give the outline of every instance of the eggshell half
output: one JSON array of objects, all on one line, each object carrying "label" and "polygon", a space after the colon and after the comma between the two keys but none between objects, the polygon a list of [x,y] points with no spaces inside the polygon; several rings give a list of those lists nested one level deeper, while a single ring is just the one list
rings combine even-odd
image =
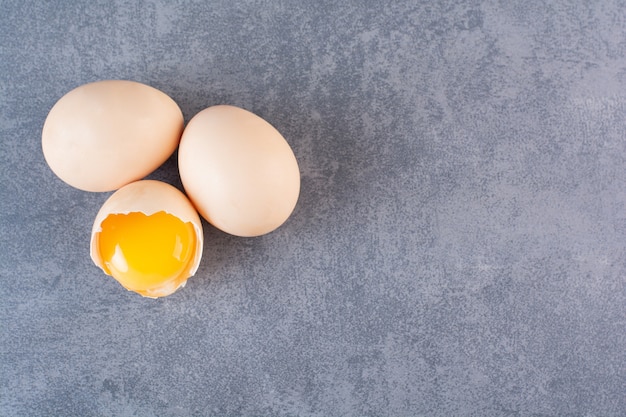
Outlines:
[{"label": "eggshell half", "polygon": [[101,223],[110,215],[140,212],[148,216],[162,211],[175,216],[185,223],[191,223],[196,233],[196,246],[194,256],[184,276],[174,277],[160,286],[139,294],[147,297],[154,298],[167,296],[186,284],[187,279],[195,274],[199,266],[203,249],[203,232],[200,217],[191,203],[183,193],[171,185],[156,180],[142,180],[124,186],[111,195],[101,208],[96,217],[92,229],[90,245],[90,254],[93,262],[105,272],[99,249],[99,234],[102,230]]},{"label": "eggshell half", "polygon": [[123,80],[106,80],[83,85],[67,93],[51,109],[45,121],[42,132],[42,146],[45,159],[54,173],[69,185],[82,190],[96,192],[111,191],[144,177],[156,169],[172,155],[178,145],[183,128],[183,115],[177,104],[166,94],[150,86],[136,82]]},{"label": "eggshell half", "polygon": [[297,202],[300,188],[300,173],[294,153],[285,139],[271,124],[251,112],[234,106],[220,105],[207,108],[193,117],[183,132],[179,148],[179,169],[183,185],[188,196],[199,212],[209,223],[230,234],[246,237],[259,236],[273,231],[285,222],[291,214]]}]

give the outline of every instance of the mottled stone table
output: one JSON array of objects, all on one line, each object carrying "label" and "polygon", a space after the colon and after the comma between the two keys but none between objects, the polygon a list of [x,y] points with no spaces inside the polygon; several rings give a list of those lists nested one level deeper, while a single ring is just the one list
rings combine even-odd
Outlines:
[{"label": "mottled stone table", "polygon": [[[298,416],[625,416],[626,406],[626,6],[622,0],[497,2],[489,1],[130,1],[3,1],[0,18],[0,416],[170,416],[241,415]],[[206,242],[201,269],[183,290],[165,299],[149,300],[126,291],[90,263],[88,244],[92,220],[109,193],[87,193],[70,188],[55,177],[42,159],[40,132],[48,110],[67,90],[99,79],[133,79],[163,90],[179,103],[187,120],[206,106],[225,103],[243,107],[267,119],[282,132],[298,157],[302,178],[301,198],[291,219],[273,234],[251,239],[231,237],[204,223]],[[174,156],[151,176],[181,187]]]}]

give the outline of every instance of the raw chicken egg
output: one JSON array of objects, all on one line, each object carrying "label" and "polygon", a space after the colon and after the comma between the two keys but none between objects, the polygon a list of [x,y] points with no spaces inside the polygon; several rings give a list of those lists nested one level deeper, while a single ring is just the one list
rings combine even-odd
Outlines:
[{"label": "raw chicken egg", "polygon": [[199,212],[208,222],[225,232],[238,236],[249,237],[263,235],[276,229],[286,221],[294,209],[298,199],[300,187],[300,173],[295,155],[286,140],[272,125],[260,117],[246,110],[234,106],[220,105],[207,108],[192,118],[183,132],[179,148],[179,170],[185,191]]},{"label": "raw chicken egg", "polygon": [[83,85],[67,93],[51,109],[45,121],[42,132],[42,146],[45,159],[54,173],[69,185],[82,190],[96,192],[111,191],[144,177],[156,169],[172,155],[178,145],[183,128],[183,115],[177,104],[166,94],[150,86],[136,82],[121,80],[106,80]]},{"label": "raw chicken egg", "polygon": [[201,221],[195,209],[183,193],[171,185],[159,181],[143,180],[126,185],[114,193],[104,204],[97,215],[92,229],[90,250],[92,261],[107,274],[113,276],[121,285],[146,297],[157,298],[171,294],[184,285],[189,277],[195,275],[202,255],[203,237]]}]

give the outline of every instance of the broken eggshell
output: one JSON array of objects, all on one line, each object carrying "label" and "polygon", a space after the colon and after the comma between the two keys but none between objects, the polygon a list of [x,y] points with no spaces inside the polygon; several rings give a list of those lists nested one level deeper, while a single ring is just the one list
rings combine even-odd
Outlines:
[{"label": "broken eggshell", "polygon": [[92,228],[90,247],[90,254],[93,262],[107,274],[111,275],[106,269],[101,255],[99,238],[102,231],[102,223],[109,216],[117,214],[142,213],[147,216],[162,212],[173,215],[184,223],[191,223],[195,232],[195,249],[192,248],[193,254],[186,268],[181,274],[169,278],[151,288],[132,288],[132,286],[117,279],[126,289],[137,292],[144,297],[156,298],[169,295],[185,285],[188,278],[194,275],[198,268],[201,259],[203,247],[203,232],[200,218],[194,207],[183,193],[171,185],[156,180],[141,180],[124,186],[110,196],[101,208],[97,215]]}]

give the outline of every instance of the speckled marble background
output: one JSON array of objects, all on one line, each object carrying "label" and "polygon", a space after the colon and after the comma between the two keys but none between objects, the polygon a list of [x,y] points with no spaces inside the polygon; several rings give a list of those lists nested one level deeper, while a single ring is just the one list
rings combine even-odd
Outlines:
[{"label": "speckled marble background", "polygon": [[[0,17],[0,416],[10,416],[626,416],[626,2],[614,1],[275,1],[2,1]],[[82,83],[109,78],[138,80],[165,91],[179,103],[187,120],[206,106],[223,103],[246,107],[274,124],[293,147],[302,173],[302,194],[292,218],[274,233],[255,239],[234,238],[205,225],[206,245],[201,269],[183,290],[163,300],[148,300],[126,291],[92,265],[87,251],[91,222],[108,195],[74,190],[57,179],[43,161],[39,134],[48,111],[63,94]],[[151,176],[181,187],[174,157]]]}]

